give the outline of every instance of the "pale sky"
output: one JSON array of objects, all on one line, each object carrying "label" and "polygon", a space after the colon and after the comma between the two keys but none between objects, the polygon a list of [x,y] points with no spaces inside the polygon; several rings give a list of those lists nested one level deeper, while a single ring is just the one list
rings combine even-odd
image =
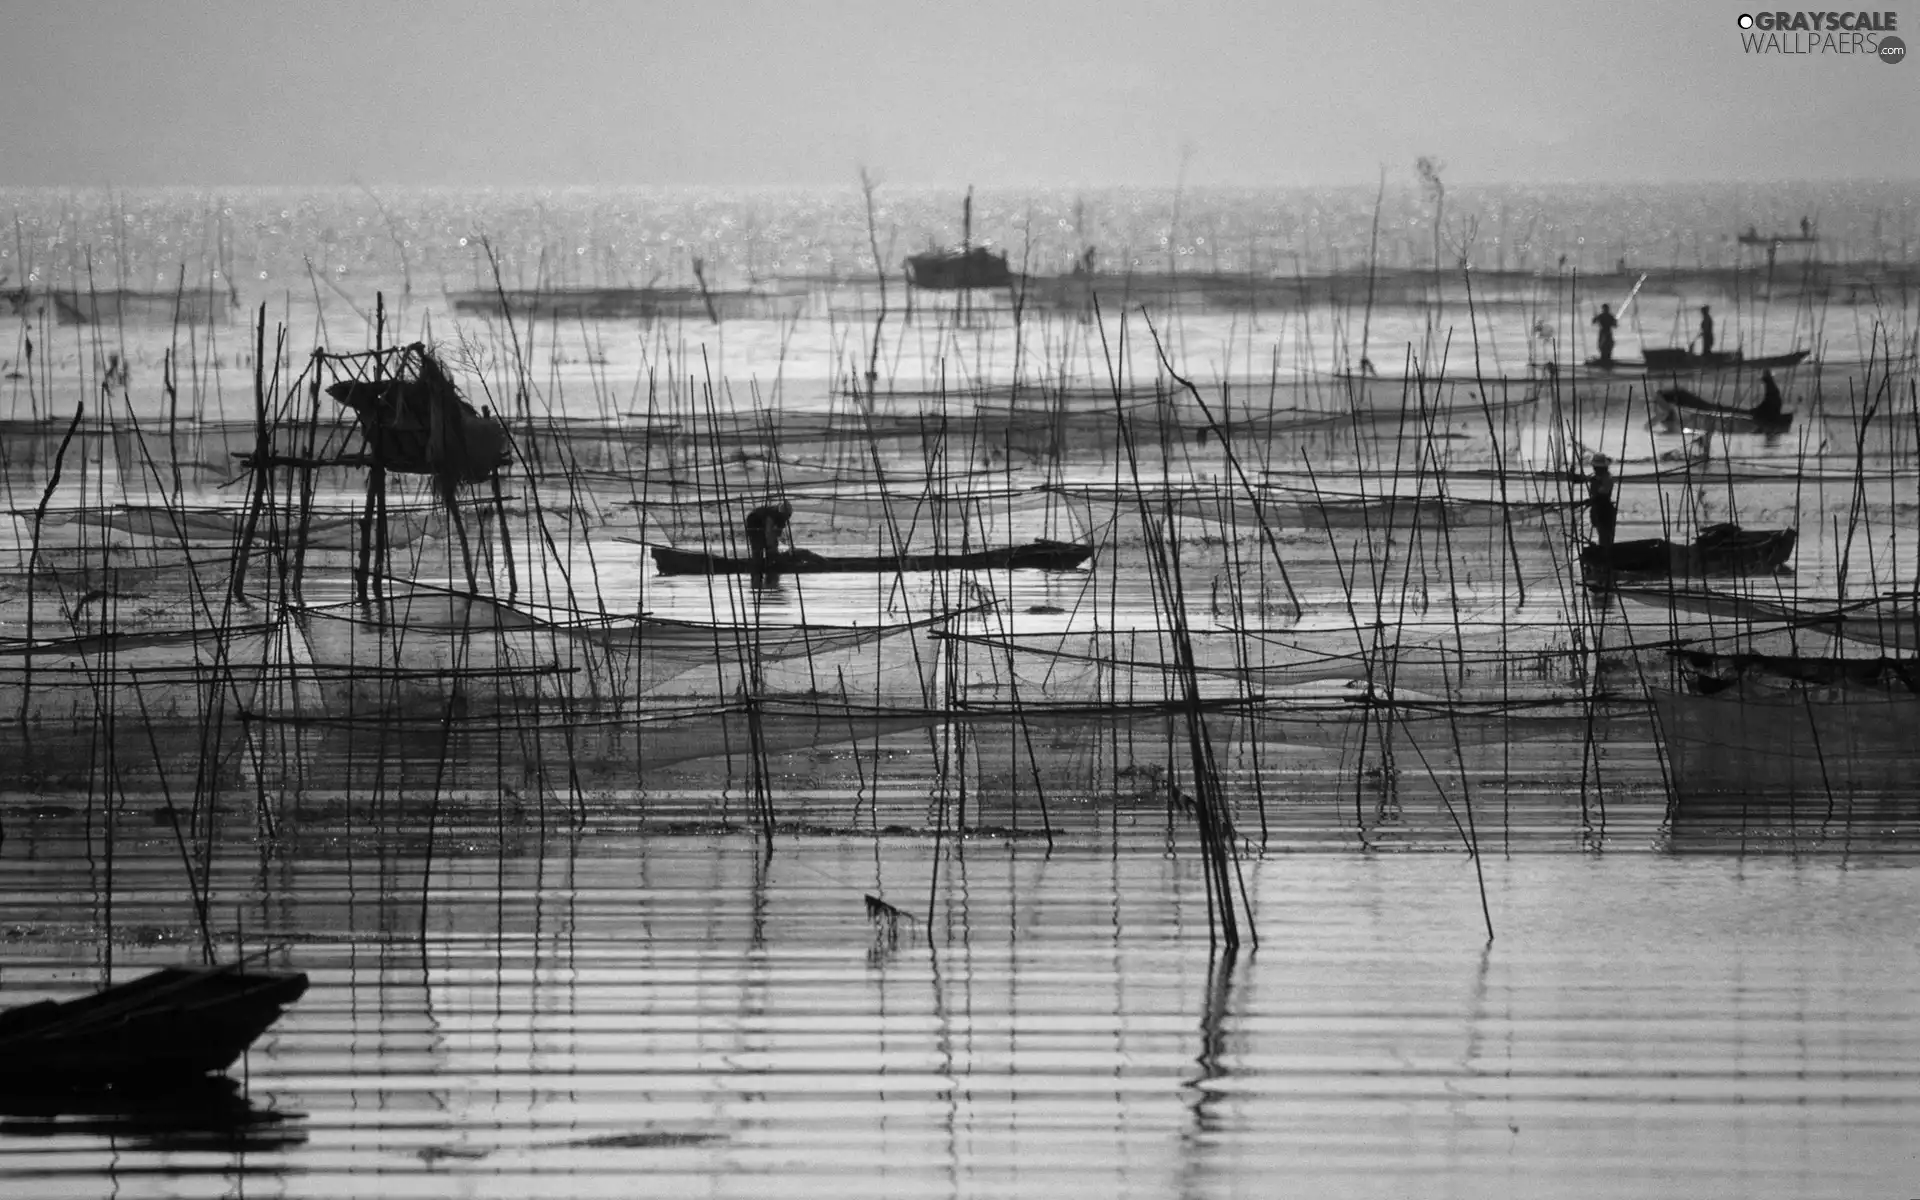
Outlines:
[{"label": "pale sky", "polygon": [[[1171,185],[1182,171],[1190,184],[1362,184],[1425,153],[1445,160],[1450,179],[1471,182],[1920,178],[1920,61],[1889,65],[1861,56],[1751,57],[1741,51],[1737,2],[1532,2],[1317,4],[1047,0],[752,2],[748,0],[400,0],[396,3],[257,0],[0,0],[0,183],[16,185],[291,184],[848,184],[863,163],[890,184]],[[1920,8],[1898,30],[1920,43]]]}]

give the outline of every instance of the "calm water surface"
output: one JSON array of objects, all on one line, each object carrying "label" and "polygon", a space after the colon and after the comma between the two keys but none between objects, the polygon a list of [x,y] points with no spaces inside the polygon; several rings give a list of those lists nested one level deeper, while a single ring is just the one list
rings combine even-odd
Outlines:
[{"label": "calm water surface", "polygon": [[[1262,944],[1229,962],[1210,955],[1197,858],[1152,807],[1055,843],[834,835],[778,838],[770,858],[745,835],[638,836],[616,819],[564,831],[456,827],[434,862],[341,828],[289,855],[230,855],[215,870],[219,926],[312,975],[313,988],[245,1062],[247,1118],[174,1109],[165,1120],[9,1119],[0,1126],[0,1180],[10,1196],[596,1195],[1904,1196],[1920,1185],[1920,1025],[1910,995],[1919,961],[1907,864],[1896,858],[1517,854],[1484,862],[1495,941],[1487,945],[1472,864],[1462,852],[1273,854],[1247,863]],[[196,936],[169,839],[121,848],[110,893],[76,816],[16,817],[5,850],[3,994],[21,1000],[97,984],[109,928],[115,978],[192,955]],[[869,893],[913,915],[870,920]]]}]

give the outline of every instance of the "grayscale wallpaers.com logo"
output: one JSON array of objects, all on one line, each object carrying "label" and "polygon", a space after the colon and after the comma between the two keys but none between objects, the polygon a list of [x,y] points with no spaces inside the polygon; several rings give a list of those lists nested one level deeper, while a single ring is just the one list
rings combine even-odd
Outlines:
[{"label": "grayscale wallpaers.com logo", "polygon": [[1896,11],[1867,12],[1794,12],[1776,11],[1740,15],[1737,20],[1745,53],[1800,55],[1831,54],[1869,56],[1887,63],[1899,63],[1906,57],[1906,45],[1895,33],[1898,27]]}]

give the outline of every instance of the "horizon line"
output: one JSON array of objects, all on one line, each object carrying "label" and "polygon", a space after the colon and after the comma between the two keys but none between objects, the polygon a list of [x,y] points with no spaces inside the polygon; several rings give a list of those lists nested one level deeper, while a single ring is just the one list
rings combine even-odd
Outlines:
[{"label": "horizon line", "polygon": [[[334,181],[220,182],[81,182],[0,184],[0,192],[292,190],[370,190],[375,188],[428,191],[630,190],[659,191],[784,191],[859,190],[861,185],[856,175],[837,182],[719,182],[547,181],[433,182],[338,180]],[[891,183],[881,177],[875,188],[918,192],[974,189],[1000,192],[1024,189],[1043,191],[1274,191],[1379,187],[1380,179],[1304,182],[1212,180],[1158,183],[1130,182],[906,181]],[[1504,179],[1448,179],[1448,188],[1555,187],[1618,187],[1839,186],[1920,184],[1920,175],[1854,175],[1826,177],[1707,177],[1594,180],[1574,178]],[[1407,186],[1419,187],[1417,178]]]}]

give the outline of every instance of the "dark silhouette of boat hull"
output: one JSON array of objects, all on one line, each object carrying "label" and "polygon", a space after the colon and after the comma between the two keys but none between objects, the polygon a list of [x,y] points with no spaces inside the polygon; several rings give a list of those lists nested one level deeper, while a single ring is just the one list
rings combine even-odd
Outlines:
[{"label": "dark silhouette of boat hull", "polygon": [[1787,367],[1797,365],[1809,356],[1810,350],[1802,349],[1783,354],[1746,359],[1740,350],[1718,351],[1707,354],[1696,354],[1684,348],[1675,348],[1647,349],[1643,351],[1644,368],[1649,371],[1713,370],[1734,367],[1759,368]]},{"label": "dark silhouette of boat hull", "polygon": [[1762,416],[1755,410],[1714,405],[1684,388],[1671,387],[1660,390],[1658,398],[1665,408],[1663,422],[1668,428],[1679,427],[1696,432],[1780,434],[1787,432],[1793,426],[1792,412],[1783,412],[1771,417]]},{"label": "dark silhouette of boat hull", "polygon": [[0,1012],[0,1092],[13,1093],[162,1085],[224,1071],[307,990],[308,980],[303,973],[248,972],[228,967],[207,969],[167,968],[83,998],[65,1002],[43,1001]]},{"label": "dark silhouette of boat hull", "polygon": [[984,288],[1010,288],[1014,281],[1005,253],[994,253],[981,246],[964,251],[935,251],[911,256],[904,261],[908,280],[913,287],[932,290],[954,290]]},{"label": "dark silhouette of boat hull", "polygon": [[1642,359],[1614,359],[1605,363],[1597,358],[1588,358],[1585,365],[1589,368],[1608,371],[1665,372],[1698,372],[1740,368],[1763,369],[1792,367],[1804,361],[1812,352],[1806,348],[1782,354],[1747,359],[1740,351],[1714,352],[1710,354],[1695,354],[1684,348],[1675,347],[1644,350]]},{"label": "dark silhouette of boat hull", "polygon": [[1581,565],[1589,578],[1601,582],[1622,578],[1693,578],[1763,574],[1781,570],[1790,558],[1797,541],[1796,530],[1747,531],[1733,525],[1716,525],[1702,531],[1692,544],[1676,543],[1660,538],[1618,542],[1604,546],[1591,543],[1581,551]]},{"label": "dark silhouette of boat hull", "polygon": [[1093,546],[1044,540],[1019,546],[992,548],[972,552],[830,557],[804,552],[779,553],[762,563],[746,557],[734,557],[655,546],[649,547],[660,575],[682,575],[876,573],[1014,569],[1067,570],[1077,567],[1093,556]]}]

